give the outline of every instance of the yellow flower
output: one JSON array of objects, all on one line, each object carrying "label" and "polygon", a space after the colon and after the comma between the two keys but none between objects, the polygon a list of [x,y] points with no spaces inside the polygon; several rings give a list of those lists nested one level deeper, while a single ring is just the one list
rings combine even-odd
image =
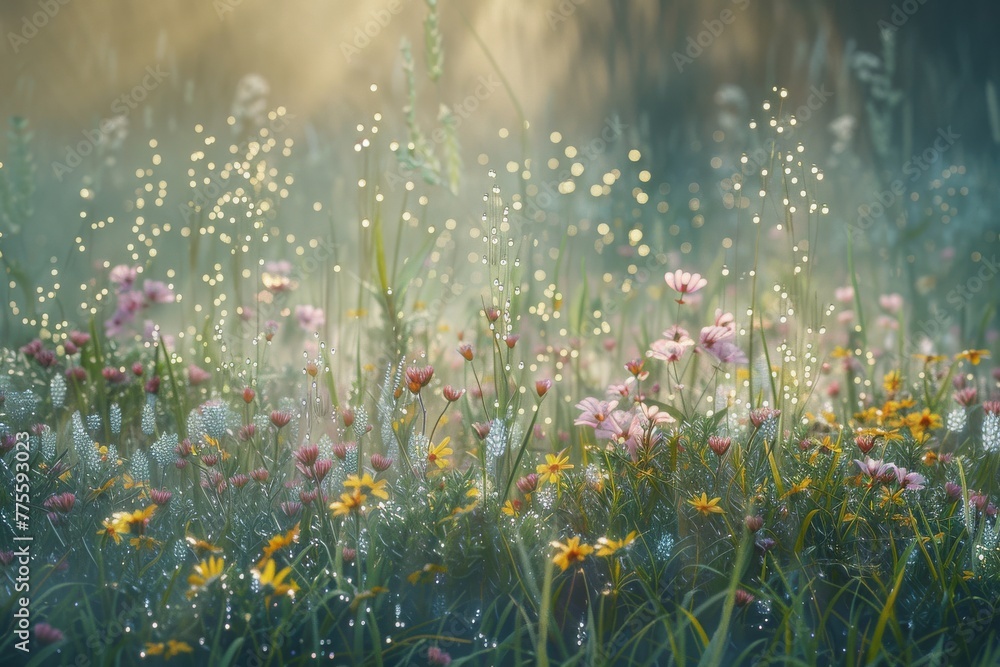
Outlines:
[{"label": "yellow flower", "polygon": [[283,534],[279,534],[271,537],[268,543],[263,550],[263,555],[258,565],[262,565],[277,552],[292,545],[298,541],[299,533],[299,524],[296,524],[293,528]]},{"label": "yellow flower", "polygon": [[894,491],[887,487],[884,486],[880,488],[880,495],[879,506],[884,508],[887,504],[902,505],[905,503],[903,496],[904,488],[899,488]]},{"label": "yellow flower", "polygon": [[117,529],[113,519],[104,519],[102,523],[103,528],[96,533],[106,538],[110,537],[114,540],[115,544],[120,544],[122,539],[121,534]]},{"label": "yellow flower", "polygon": [[966,350],[956,355],[955,360],[964,359],[969,361],[974,365],[978,365],[983,357],[989,358],[990,354],[988,350],[982,349],[978,350]]},{"label": "yellow flower", "polygon": [[478,505],[479,501],[479,491],[477,487],[472,487],[466,492],[466,496],[474,499],[472,502],[465,505],[455,507],[448,516],[441,520],[440,524],[450,519],[453,519],[460,515],[468,513],[475,509]]},{"label": "yellow flower", "polygon": [[523,506],[522,500],[507,500],[502,508],[503,513],[509,516],[514,517],[518,516]]},{"label": "yellow flower", "polygon": [[540,481],[558,484],[560,482],[563,470],[573,469],[575,465],[567,463],[569,459],[568,455],[564,455],[565,450],[555,454],[546,454],[546,463],[537,465],[536,470],[540,477]]},{"label": "yellow flower", "polygon": [[838,345],[831,353],[831,357],[834,358],[841,359],[850,358],[854,354],[849,350],[844,348]]},{"label": "yellow flower", "polygon": [[385,479],[376,481],[367,472],[360,478],[355,474],[349,474],[343,485],[347,488],[361,489],[363,487],[367,487],[372,495],[388,501],[389,495],[385,488],[387,483]]},{"label": "yellow flower", "polygon": [[707,493],[703,492],[700,497],[694,496],[686,502],[688,503],[704,516],[714,513],[722,514],[725,510],[717,505],[721,500],[721,496],[708,500]]},{"label": "yellow flower", "polygon": [[115,485],[118,480],[118,477],[112,477],[97,488],[91,488],[91,492],[89,497],[90,501],[95,499],[102,495]]},{"label": "yellow flower", "polygon": [[913,356],[918,359],[922,361],[924,365],[928,365],[940,362],[945,360],[948,358],[944,355],[918,354],[914,354]]},{"label": "yellow flower", "polygon": [[137,549],[137,551],[147,550],[152,551],[159,545],[158,541],[146,535],[140,535],[130,539],[130,545]]},{"label": "yellow flower", "polygon": [[365,495],[361,493],[360,489],[356,489],[350,493],[342,493],[339,501],[332,502],[329,507],[333,510],[334,516],[348,515],[353,511],[360,508],[362,504],[366,499]]},{"label": "yellow flower", "polygon": [[832,436],[826,435],[818,444],[817,448],[810,456],[809,461],[810,465],[814,465],[820,454],[842,454],[842,450],[839,444],[839,440],[835,443],[831,437]]},{"label": "yellow flower", "polygon": [[187,534],[185,539],[196,555],[201,555],[206,553],[213,554],[222,554],[224,550],[208,542],[194,537]]},{"label": "yellow flower", "polygon": [[266,599],[269,601],[271,594],[280,596],[287,595],[294,598],[295,593],[299,590],[299,586],[290,578],[285,582],[286,578],[291,572],[291,567],[286,567],[279,571],[277,569],[273,559],[268,559],[262,569],[256,568],[252,570],[252,574],[259,584],[262,590],[266,588],[271,590]]},{"label": "yellow flower", "polygon": [[429,563],[424,565],[421,569],[415,571],[407,576],[407,580],[414,585],[421,581],[428,583],[434,580],[436,574],[447,572],[447,567],[437,564]]},{"label": "yellow flower", "polygon": [[155,656],[162,655],[166,661],[182,653],[193,653],[192,647],[185,642],[171,639],[164,643],[146,643],[144,653],[149,656]]},{"label": "yellow flower", "polygon": [[854,414],[855,419],[862,423],[880,422],[881,418],[881,412],[876,406],[870,406],[863,411]]},{"label": "yellow flower", "polygon": [[897,370],[893,370],[885,375],[883,379],[883,386],[886,392],[891,395],[897,393],[900,389],[902,385],[902,378],[900,372]]},{"label": "yellow flower", "polygon": [[604,557],[610,557],[620,550],[626,548],[634,542],[638,534],[634,529],[626,537],[621,540],[614,540],[607,537],[598,538],[596,555]]},{"label": "yellow flower", "polygon": [[922,412],[914,412],[905,416],[903,420],[905,425],[908,426],[915,440],[922,441],[927,431],[937,429],[942,426],[942,418],[937,414],[930,412],[929,408],[924,408]]},{"label": "yellow flower", "polygon": [[445,438],[437,445],[431,445],[428,452],[427,461],[432,464],[435,464],[439,469],[443,469],[449,465],[449,461],[447,457],[454,453],[452,449],[447,446],[450,441],[450,436]]},{"label": "yellow flower", "polygon": [[857,430],[857,435],[862,436],[870,436],[876,438],[882,438],[887,441],[901,441],[904,437],[898,433],[898,429],[892,429],[888,430],[875,427],[870,428],[865,428]]},{"label": "yellow flower", "polygon": [[116,531],[121,534],[128,534],[134,530],[141,534],[144,530],[150,519],[157,507],[156,505],[150,505],[144,509],[131,512],[117,512],[112,515],[112,522]]},{"label": "yellow flower", "polygon": [[376,586],[369,590],[363,591],[355,596],[351,603],[350,609],[355,612],[362,601],[373,598],[380,594],[388,592],[387,588],[379,586]]},{"label": "yellow flower", "polygon": [[212,556],[209,559],[203,560],[198,564],[194,566],[194,571],[188,578],[188,582],[191,587],[186,595],[189,599],[204,590],[212,583],[221,577],[225,568],[225,562],[223,558]]},{"label": "yellow flower", "polygon": [[557,565],[564,571],[569,568],[571,564],[583,561],[585,557],[592,553],[595,549],[591,546],[586,544],[580,544],[580,539],[577,535],[568,539],[565,544],[557,541],[552,542],[550,545],[560,551],[553,557],[552,562]]},{"label": "yellow flower", "polygon": [[785,493],[783,497],[786,497],[803,492],[809,488],[811,484],[811,478],[807,476],[799,482],[795,484]]},{"label": "yellow flower", "polygon": [[140,480],[138,481],[133,479],[132,476],[127,473],[123,473],[122,477],[123,485],[124,489],[141,488],[148,486],[146,482]]}]

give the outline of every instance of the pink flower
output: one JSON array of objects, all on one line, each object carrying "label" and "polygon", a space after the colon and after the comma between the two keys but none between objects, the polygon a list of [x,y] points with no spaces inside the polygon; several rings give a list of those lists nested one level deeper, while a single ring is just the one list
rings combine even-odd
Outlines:
[{"label": "pink flower", "polygon": [[149,303],[157,304],[172,303],[175,301],[175,296],[173,291],[164,282],[147,280],[143,284],[143,292],[146,299]]},{"label": "pink flower", "polygon": [[290,276],[292,271],[292,264],[286,260],[272,260],[264,263],[263,270],[268,273],[284,276]]},{"label": "pink flower", "polygon": [[898,467],[894,470],[897,481],[901,488],[914,491],[923,489],[926,481],[922,475],[916,472],[907,471],[905,468]]},{"label": "pink flower", "polygon": [[731,443],[731,438],[713,435],[709,437],[708,444],[711,450],[720,458],[729,450]]},{"label": "pink flower", "polygon": [[724,340],[709,348],[704,348],[721,363],[725,363],[744,364],[748,363],[748,358],[741,348],[734,343],[728,340]]},{"label": "pink flower", "polygon": [[373,468],[378,472],[382,472],[388,469],[393,464],[393,459],[377,453],[371,456],[371,463]]},{"label": "pink flower", "polygon": [[39,643],[46,644],[53,644],[64,640],[64,634],[58,629],[47,623],[37,623],[34,627],[34,634]]},{"label": "pink flower", "polygon": [[210,379],[212,375],[210,372],[195,365],[192,364],[188,366],[188,372],[189,382],[192,386],[196,386]]},{"label": "pink flower", "polygon": [[428,664],[435,665],[446,666],[450,664],[452,659],[450,655],[438,647],[433,646],[428,648],[427,654]]},{"label": "pink flower", "polygon": [[67,492],[59,494],[52,495],[43,502],[43,506],[47,509],[64,514],[69,513],[75,505],[76,497],[72,492]]},{"label": "pink flower", "polygon": [[643,441],[644,430],[640,422],[633,413],[621,410],[616,410],[595,429],[595,437],[602,439],[608,439],[617,445],[625,447],[633,461],[637,459],[637,451]]},{"label": "pink flower", "polygon": [[277,321],[273,320],[266,320],[264,327],[264,331],[265,337],[267,341],[271,341],[274,336],[278,331],[280,327]]},{"label": "pink flower", "polygon": [[892,293],[879,296],[879,304],[884,310],[891,314],[897,314],[903,305],[903,297],[897,293]]},{"label": "pink flower", "polygon": [[735,316],[731,313],[725,312],[720,309],[716,309],[715,314],[715,326],[727,328],[731,330],[735,330]]},{"label": "pink flower", "polygon": [[575,407],[583,412],[574,422],[575,425],[582,425],[597,428],[607,419],[612,410],[618,405],[618,401],[604,401],[591,397],[587,397],[575,406]]},{"label": "pink flower", "polygon": [[853,286],[845,286],[843,287],[839,287],[834,290],[834,295],[836,300],[842,303],[849,303],[853,301],[854,297],[854,290]]},{"label": "pink flower", "polygon": [[317,331],[325,325],[325,315],[323,310],[310,305],[298,305],[295,309],[295,314],[299,325],[304,331],[311,332]]},{"label": "pink flower", "polygon": [[734,343],[730,340],[735,334],[734,329],[716,325],[703,327],[700,333],[699,342],[701,347],[722,363],[747,363],[748,359],[744,352]]},{"label": "pink flower", "polygon": [[118,368],[109,366],[102,369],[102,375],[105,380],[113,384],[119,384],[125,382],[127,379],[127,375]]},{"label": "pink flower", "polygon": [[731,329],[725,327],[712,325],[701,328],[699,339],[699,343],[704,349],[709,349],[718,343],[733,337],[734,333]]},{"label": "pink flower", "polygon": [[153,503],[159,506],[163,506],[169,503],[172,497],[172,492],[165,489],[150,489],[149,494]]},{"label": "pink flower", "polygon": [[124,265],[117,265],[110,270],[109,279],[112,284],[117,285],[120,290],[128,290],[134,283],[138,274],[137,268]]},{"label": "pink flower", "polygon": [[881,460],[874,460],[867,456],[864,461],[858,460],[854,460],[863,475],[873,480],[879,480],[887,475],[894,474],[895,467],[891,464],[886,464]]},{"label": "pink flower", "polygon": [[883,314],[876,319],[876,326],[889,330],[898,330],[898,320],[892,316]]},{"label": "pink flower", "polygon": [[127,314],[122,312],[121,310],[116,310],[114,314],[105,322],[105,333],[108,338],[113,338],[117,337],[123,333],[125,326],[130,320]]},{"label": "pink flower", "polygon": [[676,421],[668,412],[661,410],[656,406],[640,404],[641,416],[648,424],[659,425],[668,423],[672,423]]},{"label": "pink flower", "polygon": [[661,334],[662,338],[668,340],[679,343],[685,346],[692,346],[696,343],[691,337],[688,331],[678,325],[672,325]]},{"label": "pink flower", "polygon": [[611,400],[619,400],[619,398],[626,398],[630,396],[632,388],[636,383],[636,379],[633,377],[627,377],[623,383],[614,383],[609,385],[606,391],[607,398]]},{"label": "pink flower", "polygon": [[653,342],[647,352],[647,356],[670,363],[680,360],[687,348],[684,344],[670,340],[660,339]]},{"label": "pink flower", "polygon": [[80,331],[75,330],[69,333],[70,340],[78,347],[83,348],[91,339],[90,334]]},{"label": "pink flower", "polygon": [[675,291],[681,294],[681,298],[676,300],[678,304],[683,304],[685,295],[694,293],[706,286],[708,281],[697,273],[690,273],[679,269],[671,273],[665,274],[665,280],[668,286]]},{"label": "pink flower", "polygon": [[960,405],[967,407],[975,404],[978,397],[978,392],[976,387],[967,387],[961,389],[955,393],[954,398]]}]

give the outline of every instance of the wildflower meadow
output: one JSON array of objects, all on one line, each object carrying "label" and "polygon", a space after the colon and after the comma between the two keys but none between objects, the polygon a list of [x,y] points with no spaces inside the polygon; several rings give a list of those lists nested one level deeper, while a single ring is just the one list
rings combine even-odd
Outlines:
[{"label": "wildflower meadow", "polygon": [[[1000,274],[997,81],[921,47],[944,20],[931,3],[873,3],[870,20],[785,2],[485,2],[289,3],[218,0],[174,11],[122,4],[100,22],[82,2],[14,3],[0,12],[11,63],[0,152],[0,293],[0,663],[39,666],[202,664],[224,667],[328,665],[1000,665]],[[58,121],[61,105],[38,102],[64,66],[105,95],[79,125]],[[971,5],[960,26],[991,22]],[[218,60],[187,56],[216,42]]]}]

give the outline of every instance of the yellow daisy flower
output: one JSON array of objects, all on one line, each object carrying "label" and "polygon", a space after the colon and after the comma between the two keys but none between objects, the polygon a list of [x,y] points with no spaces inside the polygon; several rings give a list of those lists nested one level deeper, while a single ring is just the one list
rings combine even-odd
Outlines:
[{"label": "yellow daisy flower", "polygon": [[271,592],[265,597],[268,602],[271,594],[280,596],[287,595],[292,598],[299,589],[299,587],[293,580],[288,577],[291,572],[291,567],[286,567],[279,571],[277,569],[273,559],[268,559],[262,569],[256,568],[251,571],[253,576],[258,582],[262,590],[268,589]]},{"label": "yellow daisy flower", "polygon": [[688,503],[704,516],[714,513],[723,514],[725,510],[717,505],[721,501],[721,497],[717,497],[710,500],[707,496],[707,493],[703,492],[700,497],[694,496],[686,502]]},{"label": "yellow daisy flower", "polygon": [[607,537],[598,538],[596,556],[609,557],[613,555],[617,552],[630,546],[635,540],[638,534],[634,529],[624,538],[620,540],[614,540]]},{"label": "yellow daisy flower", "polygon": [[342,493],[339,501],[332,502],[329,507],[333,512],[334,516],[342,516],[350,514],[353,510],[358,510],[366,499],[365,495],[361,493],[360,489],[356,489],[350,493]]},{"label": "yellow daisy flower", "polygon": [[200,592],[206,589],[212,583],[222,577],[225,567],[225,562],[223,558],[212,556],[209,559],[203,560],[198,564],[194,566],[194,571],[188,578],[188,582],[191,588],[186,594],[187,598],[192,598]]},{"label": "yellow daisy flower", "polygon": [[573,469],[574,465],[568,463],[569,459],[568,455],[564,455],[565,450],[555,454],[546,454],[546,463],[537,465],[536,470],[540,477],[540,481],[556,484],[560,482],[563,471]]},{"label": "yellow daisy flower", "polygon": [[372,495],[385,500],[389,500],[389,495],[385,488],[387,481],[383,479],[375,481],[370,474],[366,472],[360,479],[357,474],[349,474],[344,484],[345,488],[361,489],[362,487],[366,487]]},{"label": "yellow daisy flower", "polygon": [[437,445],[431,445],[429,448],[427,458],[428,463],[436,465],[440,469],[447,467],[450,462],[448,457],[454,453],[452,449],[447,446],[450,441],[450,436],[445,438]]},{"label": "yellow daisy flower", "polygon": [[560,567],[563,572],[567,569],[574,563],[581,562],[590,554],[595,550],[592,546],[585,544],[581,544],[578,535],[570,538],[564,543],[555,541],[550,544],[560,551],[553,557],[552,562]]}]

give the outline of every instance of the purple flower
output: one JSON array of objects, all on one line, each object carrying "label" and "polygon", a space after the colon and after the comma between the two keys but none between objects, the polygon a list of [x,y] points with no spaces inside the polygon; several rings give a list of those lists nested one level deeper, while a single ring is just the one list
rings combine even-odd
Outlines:
[{"label": "purple flower", "polygon": [[748,363],[748,358],[741,348],[731,341],[725,340],[715,344],[711,347],[705,347],[706,351],[708,352],[720,362],[725,363],[744,364]]},{"label": "purple flower", "polygon": [[298,305],[295,309],[295,313],[299,326],[307,332],[311,332],[318,331],[325,323],[325,316],[323,310],[310,305]]},{"label": "purple flower", "polygon": [[647,356],[667,362],[675,362],[681,359],[688,346],[672,340],[660,339],[651,343]]},{"label": "purple flower", "polygon": [[173,303],[175,300],[174,292],[164,283],[160,281],[156,281],[146,280],[143,285],[144,296],[149,303],[159,304],[168,303]]},{"label": "purple flower", "polygon": [[587,397],[575,406],[575,407],[583,412],[574,422],[575,425],[583,425],[598,428],[601,423],[606,420],[611,412],[617,405],[618,401],[604,401],[591,397]]},{"label": "purple flower", "polygon": [[925,479],[922,475],[916,472],[906,470],[905,468],[897,467],[894,471],[898,482],[901,488],[914,491],[924,489]]},{"label": "purple flower", "polygon": [[138,274],[137,268],[124,265],[117,265],[110,270],[109,279],[111,283],[117,286],[119,290],[129,290],[134,283]]}]

